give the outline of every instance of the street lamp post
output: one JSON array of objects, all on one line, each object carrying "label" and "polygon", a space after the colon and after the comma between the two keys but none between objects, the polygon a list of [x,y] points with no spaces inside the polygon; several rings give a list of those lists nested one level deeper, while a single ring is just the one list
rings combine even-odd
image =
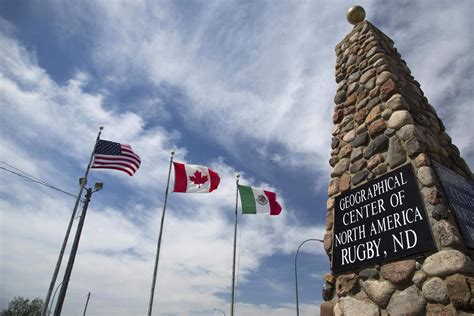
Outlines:
[{"label": "street lamp post", "polygon": [[[103,189],[103,182],[96,182],[94,186],[94,190],[91,188],[86,188],[86,194],[82,213],[79,221],[78,226],[73,244],[71,250],[70,255],[66,269],[63,279],[61,288],[58,297],[55,310],[54,312],[54,316],[60,316],[62,309],[71,274],[77,251],[88,207],[90,201],[93,193]],[[81,186],[84,186],[85,178],[81,178],[80,181]]]},{"label": "street lamp post", "polygon": [[214,308],[215,311],[219,311],[225,316],[226,315],[224,311],[220,309],[216,308]]},{"label": "street lamp post", "polygon": [[317,241],[323,243],[324,241],[320,239],[307,239],[302,242],[297,249],[295,256],[294,266],[295,276],[295,281],[296,301],[296,315],[299,316],[299,306],[298,287],[297,266],[297,259],[300,248],[307,242],[312,241]]}]

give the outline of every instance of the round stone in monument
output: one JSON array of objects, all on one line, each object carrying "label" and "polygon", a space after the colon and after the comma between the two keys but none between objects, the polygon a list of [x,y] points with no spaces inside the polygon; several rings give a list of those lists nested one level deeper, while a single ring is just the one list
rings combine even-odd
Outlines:
[{"label": "round stone in monument", "polygon": [[422,294],[415,286],[411,286],[402,291],[394,293],[387,307],[387,311],[389,315],[423,315],[425,310],[426,301]]},{"label": "round stone in monument", "polygon": [[428,301],[436,303],[447,304],[448,302],[447,286],[446,285],[441,278],[437,277],[433,277],[427,281],[422,285],[422,292],[424,296]]},{"label": "round stone in monument", "polygon": [[386,280],[382,281],[374,280],[368,280],[364,282],[363,281],[362,286],[365,292],[371,300],[384,309],[386,307],[390,299],[392,294],[396,289],[394,285],[390,282]]},{"label": "round stone in monument", "polygon": [[337,315],[357,315],[376,316],[380,315],[379,308],[374,304],[369,302],[361,301],[351,297],[343,297],[338,304],[339,306],[338,312],[334,313]]}]

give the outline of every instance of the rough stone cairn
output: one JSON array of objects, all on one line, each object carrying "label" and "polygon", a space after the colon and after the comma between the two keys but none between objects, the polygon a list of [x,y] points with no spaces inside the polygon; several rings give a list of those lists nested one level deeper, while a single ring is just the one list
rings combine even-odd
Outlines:
[{"label": "rough stone cairn", "polygon": [[334,99],[332,151],[329,163],[332,168],[331,179],[328,189],[326,233],[323,245],[331,260],[335,195],[356,187],[407,163],[412,163],[430,223],[437,250],[428,254],[422,254],[337,275],[326,273],[323,295],[325,302],[321,304],[321,315],[460,315],[474,311],[474,269],[473,265],[474,251],[465,247],[455,220],[431,164],[432,159],[469,179],[474,179],[473,175],[448,135],[443,124],[421,90],[420,85],[411,75],[410,71],[393,45],[393,41],[368,21],[356,24],[352,30],[336,47],[337,60],[336,71],[337,92]]}]

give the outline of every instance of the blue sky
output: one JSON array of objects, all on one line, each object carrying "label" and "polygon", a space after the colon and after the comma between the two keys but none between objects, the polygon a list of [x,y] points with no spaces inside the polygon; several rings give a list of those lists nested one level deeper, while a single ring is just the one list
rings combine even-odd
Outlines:
[{"label": "blue sky", "polygon": [[[241,183],[275,190],[283,207],[282,216],[239,216],[239,269],[236,311],[238,315],[291,315],[294,311],[293,259],[295,250],[304,239],[324,237],[333,102],[336,86],[334,78],[335,46],[352,28],[344,19],[350,1],[21,1],[5,0],[0,3],[0,102],[1,160],[46,181],[76,194],[78,178],[83,174],[99,125],[104,125],[103,139],[130,144],[142,158],[142,167],[133,178],[114,171],[92,170],[89,182],[104,181],[105,189],[93,196],[64,307],[64,315],[80,315],[88,291],[93,292],[88,310],[91,315],[131,315],[146,314],[170,151],[175,149],[177,161],[207,165],[219,172],[222,180],[218,190],[210,194],[172,194],[169,200],[153,315],[214,315],[214,307],[229,312],[236,172],[241,173]],[[473,1],[363,1],[369,20],[391,37],[469,165],[474,166],[473,88],[472,23]],[[75,199],[2,171],[0,190],[0,309],[14,296],[44,298]],[[306,244],[299,260],[301,315],[318,315],[323,273],[329,271],[329,262],[320,243]]]}]

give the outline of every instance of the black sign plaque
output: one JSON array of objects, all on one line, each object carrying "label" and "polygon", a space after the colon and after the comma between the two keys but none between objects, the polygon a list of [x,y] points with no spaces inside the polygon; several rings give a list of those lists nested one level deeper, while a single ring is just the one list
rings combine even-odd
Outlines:
[{"label": "black sign plaque", "polygon": [[332,269],[334,273],[352,270],[403,257],[436,249],[430,227],[411,164],[407,164],[380,177],[336,197],[335,202]]},{"label": "black sign plaque", "polygon": [[462,234],[466,246],[474,250],[474,182],[470,181],[448,168],[432,160],[432,164],[437,173],[450,206],[454,212],[457,222]]}]

